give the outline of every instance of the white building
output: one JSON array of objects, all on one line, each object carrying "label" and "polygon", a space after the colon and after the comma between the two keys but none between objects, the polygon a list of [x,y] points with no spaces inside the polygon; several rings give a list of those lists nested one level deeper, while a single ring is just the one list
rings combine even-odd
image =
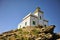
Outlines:
[{"label": "white building", "polygon": [[44,17],[43,13],[44,15],[43,10],[42,12],[38,6],[35,11],[33,13],[29,13],[28,15],[23,18],[22,22],[18,24],[18,29],[23,27],[30,26],[36,26],[40,25],[44,26],[48,26],[48,21],[44,19]]}]

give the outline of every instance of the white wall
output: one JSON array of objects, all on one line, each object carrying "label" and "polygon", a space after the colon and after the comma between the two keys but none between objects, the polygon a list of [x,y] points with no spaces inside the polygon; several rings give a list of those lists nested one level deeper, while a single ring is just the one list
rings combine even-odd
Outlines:
[{"label": "white wall", "polygon": [[[43,13],[39,12],[38,12],[39,24],[39,25],[43,25],[43,22],[44,18]],[[40,18],[41,15],[41,20]]]},{"label": "white wall", "polygon": [[[30,20],[31,23],[29,24],[32,26],[37,26],[38,24],[38,18],[32,17],[31,15]],[[33,21],[35,21],[36,25],[33,25]]]},{"label": "white wall", "polygon": [[[30,26],[30,17],[27,18],[21,22],[18,26],[18,30],[19,29],[21,25],[21,29],[23,27]],[[27,22],[27,25],[25,25],[25,22]]]},{"label": "white wall", "polygon": [[[44,16],[42,12],[37,12],[33,14],[37,16],[39,21],[38,25],[43,25]],[[41,20],[40,18],[41,15]]]},{"label": "white wall", "polygon": [[34,16],[35,14],[38,18],[38,12],[34,13]]},{"label": "white wall", "polygon": [[48,22],[46,21],[44,21],[44,25],[48,26]]},{"label": "white wall", "polygon": [[[19,29],[21,25],[21,29],[23,27],[30,26],[34,26],[41,25],[45,26],[43,25],[48,25],[48,22],[46,21],[42,21],[44,20],[44,16],[43,13],[38,12],[34,14],[32,14],[30,15],[29,13],[29,17],[28,15],[25,19],[24,17],[23,21],[19,24],[18,25],[18,29]],[[36,25],[33,25],[33,21],[35,21]],[[27,25],[25,25],[25,22],[27,22]],[[40,15],[41,17],[43,19],[40,19]],[[36,17],[38,18],[34,17],[35,16],[38,16]],[[31,15],[35,15],[33,16],[31,16]]]}]

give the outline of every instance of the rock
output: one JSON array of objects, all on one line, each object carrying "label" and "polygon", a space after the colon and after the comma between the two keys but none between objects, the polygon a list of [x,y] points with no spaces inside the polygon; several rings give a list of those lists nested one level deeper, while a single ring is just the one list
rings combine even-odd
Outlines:
[{"label": "rock", "polygon": [[52,39],[53,37],[53,35],[49,33],[44,36],[48,39]]},{"label": "rock", "polygon": [[40,32],[49,33],[53,33],[55,26],[53,25],[50,26],[41,28]]},{"label": "rock", "polygon": [[58,39],[55,40],[60,40],[60,38]]},{"label": "rock", "polygon": [[39,37],[34,40],[46,40],[46,38],[44,37]]},{"label": "rock", "polygon": [[0,34],[0,40],[60,40],[60,34],[54,33],[54,31],[55,25],[52,25],[47,27],[39,26],[40,25],[33,27],[29,27],[21,28],[19,31],[18,29],[9,31],[7,32],[3,32],[5,33]]}]

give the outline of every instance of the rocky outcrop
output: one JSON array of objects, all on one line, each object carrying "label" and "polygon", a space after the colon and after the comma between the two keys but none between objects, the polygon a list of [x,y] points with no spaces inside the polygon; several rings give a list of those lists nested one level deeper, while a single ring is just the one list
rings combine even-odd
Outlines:
[{"label": "rocky outcrop", "polygon": [[54,33],[54,31],[55,25],[48,26],[46,27],[38,25],[39,26],[32,27],[28,26],[30,27],[19,28],[21,29],[12,30],[7,32],[2,33],[1,35],[0,33],[0,40],[60,40],[60,34]]}]

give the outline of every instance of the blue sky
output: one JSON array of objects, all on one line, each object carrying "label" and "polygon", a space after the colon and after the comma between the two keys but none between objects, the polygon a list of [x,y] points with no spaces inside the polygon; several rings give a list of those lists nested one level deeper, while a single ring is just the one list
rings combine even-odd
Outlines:
[{"label": "blue sky", "polygon": [[33,11],[37,8],[35,7],[40,7],[41,9],[44,13],[44,17],[49,20],[49,25],[56,25],[56,27],[54,31],[55,32],[57,33],[60,32],[60,0],[0,0],[0,33],[11,30],[16,29],[17,29],[18,24],[22,21],[22,18],[28,14],[30,12],[35,12]]}]

